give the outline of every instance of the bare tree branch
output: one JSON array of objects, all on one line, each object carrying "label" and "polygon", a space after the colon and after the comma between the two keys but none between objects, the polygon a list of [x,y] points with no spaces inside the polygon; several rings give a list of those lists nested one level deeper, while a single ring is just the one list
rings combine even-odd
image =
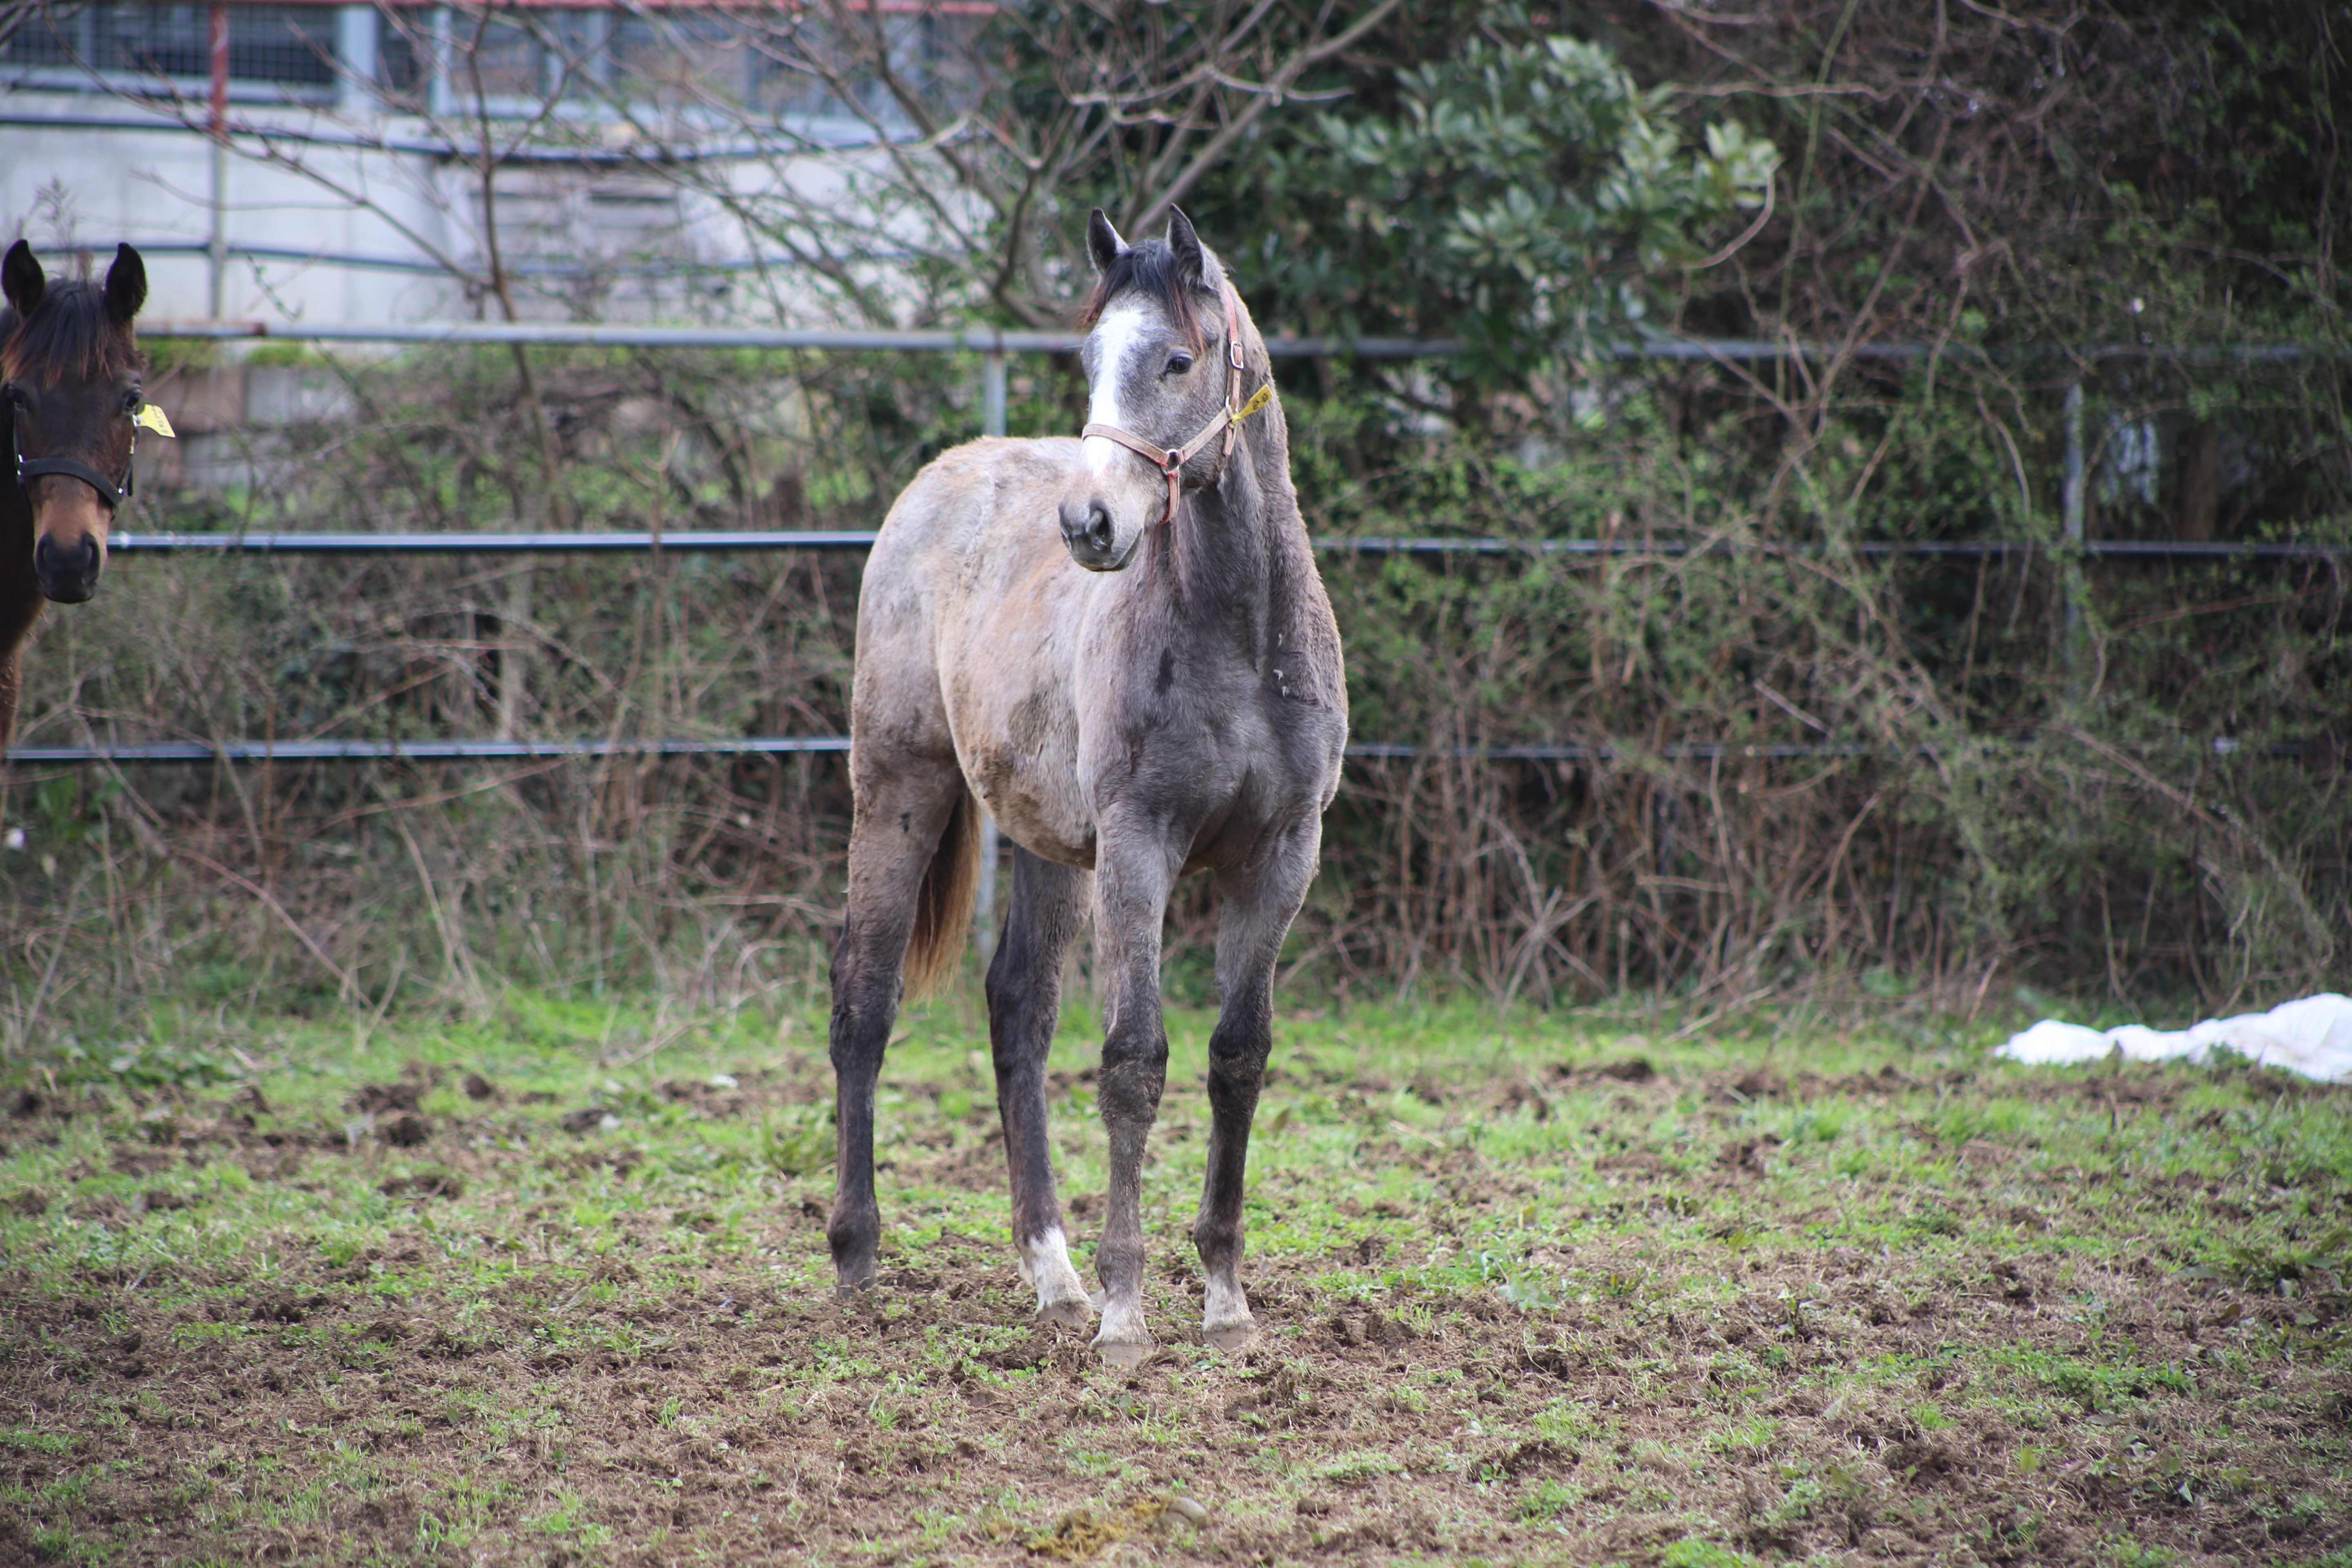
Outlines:
[{"label": "bare tree branch", "polygon": [[1269,108],[1280,102],[1290,83],[1310,67],[1347,48],[1369,33],[1396,9],[1402,0],[1381,0],[1337,37],[1298,51],[1281,69],[1275,90],[1253,97],[1242,112],[1228,119],[1223,129],[1200,150],[1182,173],[1152,201],[1133,212],[1133,226],[1142,228],[1184,196]]}]

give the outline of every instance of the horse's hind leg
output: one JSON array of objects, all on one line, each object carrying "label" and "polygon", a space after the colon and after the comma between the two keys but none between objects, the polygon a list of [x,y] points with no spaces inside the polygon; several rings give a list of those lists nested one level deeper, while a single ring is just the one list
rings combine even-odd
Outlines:
[{"label": "horse's hind leg", "polygon": [[954,766],[909,758],[895,769],[876,766],[873,775],[860,780],[849,852],[846,910],[832,965],[831,1058],[836,1073],[837,1195],[826,1231],[840,1287],[846,1291],[874,1280],[880,1227],[873,1170],[874,1100],[882,1058],[903,993],[905,967],[925,878],[954,812],[964,804],[964,783]]},{"label": "horse's hind leg", "polygon": [[1078,1327],[1092,1317],[1087,1291],[1069,1259],[1051,1164],[1045,1099],[1045,1061],[1058,1019],[1065,960],[1086,914],[1092,877],[1087,871],[1053,864],[1016,846],[1013,852],[1012,894],[1002,941],[988,972],[986,985],[998,1096],[1010,1174],[1014,1236],[1022,1279],[1037,1290],[1038,1316]]},{"label": "horse's hind leg", "polygon": [[1203,1338],[1220,1350],[1239,1350],[1257,1331],[1240,1279],[1247,1146],[1271,1047],[1273,979],[1279,951],[1316,868],[1320,822],[1312,816],[1268,836],[1265,853],[1218,878],[1222,904],[1216,957],[1222,1010],[1209,1047],[1208,1092],[1213,1120],[1202,1202],[1193,1234],[1206,1276]]}]

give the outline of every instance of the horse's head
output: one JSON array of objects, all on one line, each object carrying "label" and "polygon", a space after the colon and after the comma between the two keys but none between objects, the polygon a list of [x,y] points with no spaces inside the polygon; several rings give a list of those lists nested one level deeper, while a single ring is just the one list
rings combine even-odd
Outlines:
[{"label": "horse's head", "polygon": [[1185,216],[1172,209],[1164,238],[1129,247],[1099,208],[1090,218],[1087,244],[1098,282],[1081,321],[1088,328],[1080,353],[1089,384],[1089,413],[1080,463],[1059,505],[1062,531],[1074,560],[1092,571],[1118,571],[1129,565],[1149,528],[1173,516],[1181,485],[1211,483],[1231,448],[1222,412],[1231,409],[1242,377],[1234,348],[1241,330],[1240,308],[1217,258],[1203,247]]},{"label": "horse's head", "polygon": [[121,245],[101,287],[82,280],[49,284],[29,247],[20,238],[0,260],[0,287],[14,314],[0,313],[0,374],[13,447],[0,455],[0,484],[22,486],[34,517],[33,567],[41,590],[51,601],[79,603],[92,597],[104,562],[114,508],[130,490],[135,420],[143,405],[143,362],[131,324],[147,295],[143,262],[131,246]]}]

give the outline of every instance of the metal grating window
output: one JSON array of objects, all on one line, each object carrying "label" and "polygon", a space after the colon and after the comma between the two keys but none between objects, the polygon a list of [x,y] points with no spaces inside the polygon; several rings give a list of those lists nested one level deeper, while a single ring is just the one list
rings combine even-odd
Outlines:
[{"label": "metal grating window", "polygon": [[[0,47],[0,67],[79,72],[96,71],[123,78],[205,79],[210,75],[210,18],[206,5],[100,4],[71,10],[49,6]],[[336,14],[324,6],[239,5],[228,7],[230,79],[294,88],[331,89],[337,79],[335,64]]]},{"label": "metal grating window", "polygon": [[[353,107],[371,95],[393,110],[461,115],[478,101],[495,116],[530,118],[560,102],[568,116],[595,117],[604,104],[720,122],[744,112],[782,121],[849,120],[896,126],[903,116],[865,65],[863,28],[878,25],[895,70],[928,86],[938,65],[982,22],[971,15],[899,14],[856,24],[862,37],[847,46],[826,20],[803,8],[655,11],[617,6],[497,9],[395,5],[354,10],[329,5],[228,5],[229,75],[243,98],[276,96],[313,102],[341,97]],[[210,75],[210,5],[104,0],[78,7],[46,5],[10,35],[0,30],[0,85],[87,90],[200,92]]]}]

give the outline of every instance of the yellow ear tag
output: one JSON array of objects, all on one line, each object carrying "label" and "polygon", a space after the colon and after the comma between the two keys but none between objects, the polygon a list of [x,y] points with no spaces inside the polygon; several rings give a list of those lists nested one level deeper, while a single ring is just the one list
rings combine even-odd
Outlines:
[{"label": "yellow ear tag", "polygon": [[167,417],[160,408],[152,405],[142,405],[139,413],[135,416],[134,424],[148,428],[163,437],[175,438],[175,433]]},{"label": "yellow ear tag", "polygon": [[1261,385],[1258,390],[1243,406],[1234,416],[1236,422],[1247,419],[1265,406],[1272,398],[1274,390],[1271,382]]}]

